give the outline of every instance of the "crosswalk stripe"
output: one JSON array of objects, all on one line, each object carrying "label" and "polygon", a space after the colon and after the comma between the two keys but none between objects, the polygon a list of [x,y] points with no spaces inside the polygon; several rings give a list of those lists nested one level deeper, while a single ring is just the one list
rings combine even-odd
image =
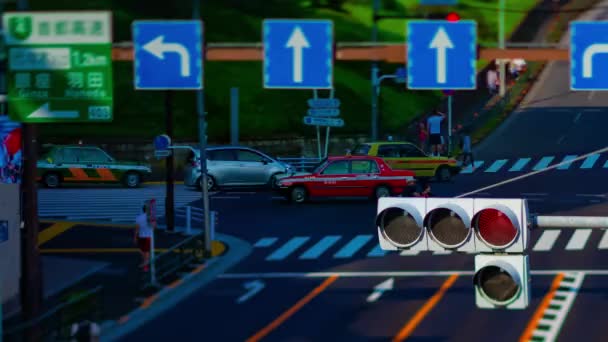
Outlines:
[{"label": "crosswalk stripe", "polygon": [[490,167],[485,170],[485,172],[496,172],[500,170],[507,162],[509,160],[505,159],[500,159],[502,160],[496,160]]},{"label": "crosswalk stripe", "polygon": [[517,160],[517,162],[508,170],[512,172],[520,171],[530,162],[531,158],[521,158]]},{"label": "crosswalk stripe", "polygon": [[598,249],[602,250],[604,249],[608,249],[608,230],[606,229],[605,228],[598,246]]},{"label": "crosswalk stripe", "polygon": [[347,243],[344,247],[334,254],[333,258],[350,258],[374,237],[371,235],[358,235]]},{"label": "crosswalk stripe", "polygon": [[315,259],[319,257],[328,249],[333,245],[339,240],[341,239],[341,236],[326,236],[305,252],[298,259]]},{"label": "crosswalk stripe", "polygon": [[420,252],[421,251],[413,250],[404,250],[400,252],[401,257],[402,256],[414,256],[419,254]]},{"label": "crosswalk stripe", "polygon": [[367,257],[380,257],[384,256],[389,253],[389,251],[383,250],[379,244],[378,243],[367,255]]},{"label": "crosswalk stripe", "polygon": [[275,237],[266,237],[258,240],[254,245],[254,247],[268,247],[275,243],[278,239]]},{"label": "crosswalk stripe", "polygon": [[592,154],[586,158],[580,168],[583,169],[589,169],[593,167],[600,156],[599,154]]},{"label": "crosswalk stripe", "polygon": [[433,255],[448,255],[453,253],[452,251],[448,250],[442,250],[440,251],[433,251]]},{"label": "crosswalk stripe", "polygon": [[565,249],[568,250],[583,250],[593,230],[589,229],[577,229],[572,236],[569,241]]},{"label": "crosswalk stripe", "polygon": [[534,171],[536,171],[544,169],[548,167],[553,160],[554,158],[553,156],[549,156],[547,157],[543,157],[533,168]]},{"label": "crosswalk stripe", "polygon": [[307,237],[294,237],[266,258],[269,262],[270,260],[274,261],[281,260],[285,259],[287,257],[297,249],[307,242],[311,238]]},{"label": "crosswalk stripe", "polygon": [[463,174],[472,173],[484,164],[484,161],[476,161],[471,165],[469,165],[462,169],[460,173],[465,173]]},{"label": "crosswalk stripe", "polygon": [[564,157],[561,163],[565,163],[557,167],[557,169],[561,170],[565,170],[569,168],[572,164],[572,160],[576,159],[577,155],[568,155]]},{"label": "crosswalk stripe", "polygon": [[546,230],[542,232],[541,237],[537,241],[533,248],[533,251],[547,251],[551,250],[561,232],[560,230]]}]

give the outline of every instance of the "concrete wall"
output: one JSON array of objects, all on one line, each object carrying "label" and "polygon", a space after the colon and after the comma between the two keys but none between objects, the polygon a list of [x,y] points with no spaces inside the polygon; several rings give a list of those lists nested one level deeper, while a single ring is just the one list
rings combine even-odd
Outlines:
[{"label": "concrete wall", "polygon": [[18,184],[0,184],[0,224],[4,221],[8,221],[8,240],[3,242],[0,238],[0,294],[2,306],[2,316],[6,317],[19,310],[19,280],[21,275],[20,240],[20,193]]}]

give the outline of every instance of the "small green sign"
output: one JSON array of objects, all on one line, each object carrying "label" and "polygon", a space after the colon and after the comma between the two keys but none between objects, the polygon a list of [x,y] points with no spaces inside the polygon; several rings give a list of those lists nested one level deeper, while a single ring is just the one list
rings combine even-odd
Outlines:
[{"label": "small green sign", "polygon": [[112,40],[111,12],[101,11],[85,12],[8,12],[3,17],[3,24],[6,29],[5,43],[8,48],[9,75],[8,86],[9,115],[12,120],[29,123],[77,122],[108,122],[113,120]]}]

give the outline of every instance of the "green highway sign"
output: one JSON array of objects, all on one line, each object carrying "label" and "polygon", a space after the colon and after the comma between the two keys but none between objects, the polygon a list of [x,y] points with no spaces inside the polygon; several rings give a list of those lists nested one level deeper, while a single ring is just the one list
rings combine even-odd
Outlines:
[{"label": "green highway sign", "polygon": [[5,43],[8,48],[8,97],[10,118],[15,121],[31,123],[76,122],[110,122],[113,118],[112,41],[112,30],[111,11],[75,11],[73,12],[8,12],[4,14]]}]

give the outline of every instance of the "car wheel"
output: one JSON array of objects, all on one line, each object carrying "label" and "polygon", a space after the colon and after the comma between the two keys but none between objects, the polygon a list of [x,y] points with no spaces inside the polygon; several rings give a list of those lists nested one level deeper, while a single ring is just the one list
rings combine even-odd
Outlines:
[{"label": "car wheel", "polygon": [[307,197],[307,192],[305,188],[303,187],[296,187],[291,190],[290,196],[290,200],[295,203],[303,203],[306,201]]},{"label": "car wheel", "polygon": [[61,182],[59,175],[54,173],[47,173],[43,178],[43,182],[46,188],[58,188]]},{"label": "car wheel", "polygon": [[447,182],[451,180],[451,173],[448,167],[442,166],[436,171],[436,177],[438,181],[443,182]]},{"label": "car wheel", "polygon": [[279,179],[278,178],[279,173],[275,174],[273,174],[270,178],[268,182],[268,186],[270,189],[274,189],[278,188],[278,183]]},{"label": "car wheel", "polygon": [[375,197],[378,198],[387,197],[391,196],[391,192],[389,188],[386,186],[380,186],[375,189]]},{"label": "car wheel", "polygon": [[[217,185],[216,184],[215,180],[212,176],[208,175],[206,176],[207,180],[207,191],[210,191],[215,189]],[[203,179],[201,176],[199,179],[199,188],[202,189],[203,183]]]},{"label": "car wheel", "polygon": [[141,182],[141,177],[138,173],[134,172],[129,172],[125,175],[124,184],[125,186],[129,188],[138,188]]}]

